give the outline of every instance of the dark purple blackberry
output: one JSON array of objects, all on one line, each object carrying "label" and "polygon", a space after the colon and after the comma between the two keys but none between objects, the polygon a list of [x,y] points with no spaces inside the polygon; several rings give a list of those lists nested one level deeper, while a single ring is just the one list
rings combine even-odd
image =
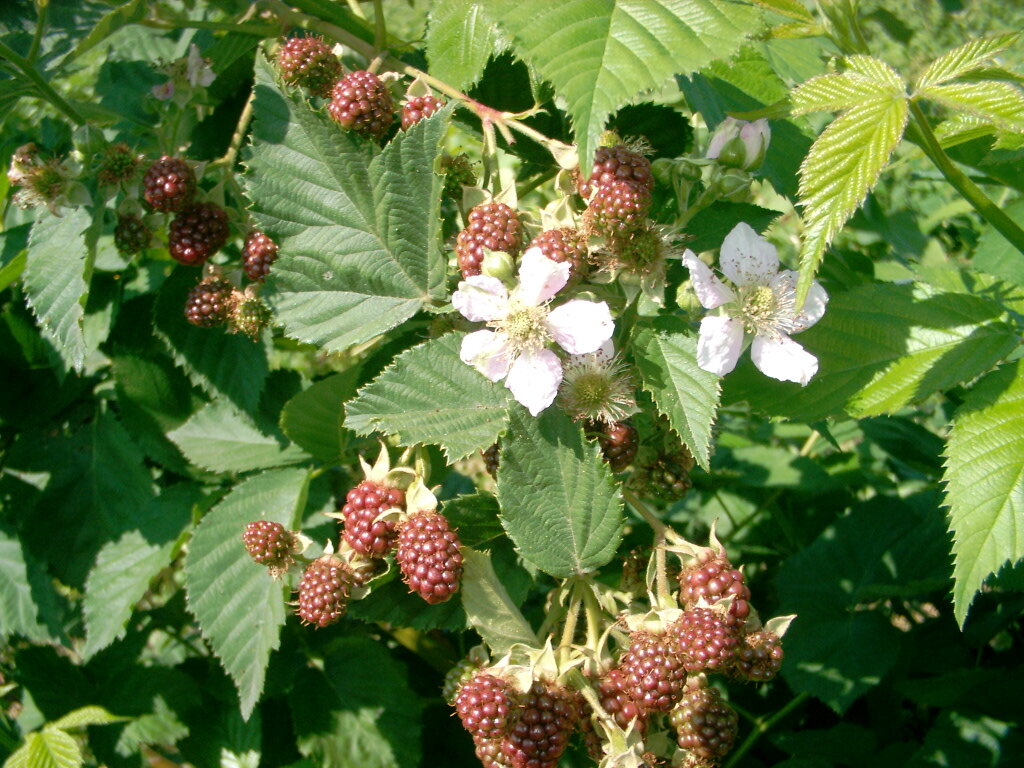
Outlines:
[{"label": "dark purple blackberry", "polygon": [[408,97],[403,105],[401,123],[402,129],[406,130],[424,118],[431,116],[443,107],[444,102],[433,96]]},{"label": "dark purple blackberry", "polygon": [[500,462],[500,443],[496,442],[481,453],[487,472],[494,478],[496,478]]},{"label": "dark purple blackberry", "polygon": [[548,259],[558,262],[568,262],[571,268],[570,275],[574,276],[579,274],[587,259],[587,249],[585,240],[578,230],[570,228],[557,228],[544,231],[538,235],[530,242],[529,247],[538,247]]},{"label": "dark purple blackberry", "polygon": [[168,239],[168,245],[171,256],[180,263],[191,266],[199,265],[203,263],[226,243],[229,235],[227,216],[224,210],[214,203],[199,203],[177,214],[170,224]]},{"label": "dark purple blackberry", "polygon": [[394,120],[394,107],[390,93],[386,86],[375,74],[362,70],[358,70],[345,75],[334,85],[327,109],[330,116],[345,129],[354,131],[365,137],[378,140],[386,134]]},{"label": "dark purple blackberry", "polygon": [[603,422],[590,422],[587,427],[588,431],[597,433],[603,456],[614,472],[622,472],[632,463],[639,447],[639,439],[637,431],[632,425],[626,422],[615,422],[610,424]]},{"label": "dark purple blackberry", "polygon": [[513,258],[518,255],[521,246],[520,225],[517,213],[508,206],[499,202],[491,202],[479,205],[470,210],[466,226],[457,236],[455,250],[462,275],[466,277],[481,274],[481,266],[484,256],[484,249],[507,252]]},{"label": "dark purple blackberry", "polygon": [[248,523],[243,533],[242,538],[248,552],[255,562],[279,570],[286,570],[294,561],[292,556],[296,543],[296,539],[294,533],[288,530],[280,523],[266,520],[259,520]]},{"label": "dark purple blackberry", "polygon": [[595,152],[593,171],[588,179],[579,183],[580,194],[588,200],[587,221],[599,232],[606,235],[614,235],[637,229],[645,220],[650,206],[653,184],[650,163],[646,158],[622,145],[601,147]]},{"label": "dark purple blackberry", "polygon": [[329,555],[319,558],[306,567],[299,584],[297,613],[304,624],[311,624],[317,627],[324,627],[339,621],[345,614],[352,587],[352,577],[348,568],[339,558]]},{"label": "dark purple blackberry", "polygon": [[165,155],[151,165],[146,172],[143,181],[145,200],[154,211],[165,212],[174,212],[181,211],[190,203],[195,194],[197,185],[195,174],[191,167],[183,159]]},{"label": "dark purple blackberry", "polygon": [[534,681],[530,691],[518,701],[512,712],[512,720],[502,746],[504,758],[514,768],[555,768],[568,743],[577,722],[577,714],[571,697],[563,690],[552,684]]},{"label": "dark purple blackberry", "polygon": [[668,630],[676,636],[678,650],[682,654],[684,668],[689,672],[712,671],[723,670],[728,667],[738,647],[740,630],[738,621],[733,617],[708,608],[689,608]]},{"label": "dark purple blackberry", "polygon": [[781,667],[784,656],[781,638],[767,629],[762,629],[745,636],[733,657],[729,672],[735,677],[753,682],[764,682],[774,679]]},{"label": "dark purple blackberry", "polygon": [[740,571],[734,568],[723,551],[705,548],[684,568],[679,577],[680,588],[679,601],[686,608],[695,607],[702,597],[710,605],[730,595],[734,599],[729,613],[741,622],[750,615],[750,592]]},{"label": "dark purple blackberry", "polygon": [[396,557],[403,579],[411,591],[418,593],[427,603],[434,604],[445,602],[460,588],[463,561],[458,534],[450,529],[447,519],[441,514],[433,511],[420,511],[410,515],[402,524],[398,539]]},{"label": "dark purple blackberry", "polygon": [[455,708],[463,726],[475,740],[500,738],[505,733],[514,691],[508,681],[491,673],[487,668],[476,671],[467,682],[460,687],[455,696]]},{"label": "dark purple blackberry", "polygon": [[129,214],[119,216],[114,232],[114,241],[119,252],[126,255],[134,255],[148,247],[152,239],[152,230],[137,216]]},{"label": "dark purple blackberry", "polygon": [[260,230],[254,230],[246,236],[242,252],[243,269],[250,280],[261,283],[269,272],[271,266],[278,256],[278,245]]},{"label": "dark purple blackberry", "polygon": [[707,686],[699,677],[688,680],[680,704],[669,714],[669,719],[676,732],[678,745],[689,752],[687,766],[714,767],[732,749],[738,730],[738,717],[735,711],[724,702],[716,689]]},{"label": "dark purple blackberry", "polygon": [[341,77],[342,71],[341,63],[321,37],[313,36],[301,36],[288,39],[281,48],[278,57],[278,66],[283,81],[291,85],[306,87],[313,94],[324,97],[328,97],[335,82]]},{"label": "dark purple blackberry", "polygon": [[190,292],[187,298],[184,311],[186,318],[191,324],[203,327],[213,327],[227,322],[235,303],[235,290],[233,286],[228,280],[218,277],[208,277],[199,282]]},{"label": "dark purple blackberry", "polygon": [[665,633],[652,633],[645,630],[638,630],[630,634],[630,645],[620,658],[619,667],[624,679],[624,692],[646,713],[658,711],[669,711],[676,702],[686,675],[682,660],[675,646],[674,638]]},{"label": "dark purple blackberry", "polygon": [[344,540],[358,553],[372,557],[383,557],[394,545],[398,536],[395,523],[376,519],[382,512],[397,507],[402,507],[405,502],[405,493],[400,489],[386,487],[370,481],[364,481],[348,492],[346,502],[341,511],[344,516]]}]

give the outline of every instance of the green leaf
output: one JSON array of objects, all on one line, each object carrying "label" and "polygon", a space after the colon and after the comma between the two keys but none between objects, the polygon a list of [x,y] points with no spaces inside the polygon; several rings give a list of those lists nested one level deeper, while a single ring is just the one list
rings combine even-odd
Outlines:
[{"label": "green leaf", "polygon": [[398,134],[379,154],[372,144],[314,111],[295,90],[282,91],[275,82],[271,66],[260,57],[256,67],[253,139],[244,180],[257,222],[279,243],[281,255],[268,282],[268,297],[288,335],[333,352],[366,341],[408,319],[426,303],[445,297],[445,264],[440,247],[440,177],[432,170],[448,125],[449,109]]},{"label": "green leaf", "polygon": [[778,211],[747,203],[731,203],[719,201],[700,211],[687,226],[688,232],[694,234],[694,239],[687,241],[686,246],[697,253],[719,248],[727,235],[740,222],[746,223],[758,232],[762,232],[776,219],[783,214]]},{"label": "green leaf", "polygon": [[114,715],[102,707],[94,705],[90,705],[71,711],[57,720],[47,724],[46,728],[60,729],[64,730],[96,725],[103,725],[122,722],[131,718]]},{"label": "green leaf", "polygon": [[0,638],[6,639],[15,634],[21,635],[31,640],[43,642],[52,639],[47,629],[38,619],[39,611],[32,593],[32,585],[29,575],[29,567],[21,543],[17,537],[8,533],[4,528],[0,528]]},{"label": "green leaf", "polygon": [[919,95],[937,102],[949,108],[962,111],[984,118],[1000,129],[1013,132],[1024,132],[1024,95],[1019,88],[1008,83],[989,81],[965,82],[930,86],[919,91]]},{"label": "green leaf", "polygon": [[215,400],[198,411],[183,425],[168,435],[190,462],[202,468],[217,472],[242,472],[302,462],[309,456],[299,447],[288,443],[281,437],[265,434],[259,429],[251,418],[223,400]]},{"label": "green leaf", "polygon": [[756,4],[766,9],[788,17],[797,21],[810,22],[814,22],[814,16],[797,0],[751,0]]},{"label": "green leaf", "polygon": [[502,512],[502,523],[522,555],[541,570],[557,578],[563,578],[596,570],[611,560],[621,539],[623,519],[619,490],[608,467],[600,457],[600,448],[596,443],[585,440],[581,429],[559,410],[550,407],[537,418],[529,416],[525,409],[517,408],[512,411],[509,430],[502,442],[501,461],[498,472],[498,497]]},{"label": "green leaf", "polygon": [[569,0],[560,3],[547,0],[502,0],[490,4],[502,28],[512,37],[518,53],[554,86],[556,93],[565,100],[573,122],[583,174],[590,174],[593,153],[608,115],[643,91],[657,89],[673,74],[694,72],[715,59],[728,58],[757,26],[757,13],[753,9],[717,0]]},{"label": "green leaf", "polygon": [[495,655],[502,656],[513,644],[522,643],[531,646],[537,645],[537,637],[496,574],[489,554],[464,547],[462,551],[464,558],[464,571],[461,591],[463,604],[468,620]]},{"label": "green leaf", "polygon": [[260,697],[270,652],[279,646],[279,631],[285,620],[286,587],[274,581],[265,568],[254,563],[244,548],[241,537],[247,522],[260,519],[276,521],[291,529],[297,528],[301,511],[305,503],[309,477],[306,470],[290,468],[267,471],[241,482],[199,523],[193,536],[185,562],[185,581],[189,608],[196,617],[201,631],[238,688],[243,717],[248,718]]},{"label": "green leaf", "polygon": [[462,544],[467,547],[480,548],[503,536],[504,532],[499,519],[500,508],[496,499],[491,493],[475,493],[475,494],[459,496],[444,503],[442,509],[452,528],[457,530]]},{"label": "green leaf", "polygon": [[[1024,285],[1024,256],[994,227],[990,223],[982,229],[971,263],[976,269],[1010,281],[1018,285]],[[1024,226],[1024,198],[1018,198],[1003,206],[1004,213],[1020,226]]]},{"label": "green leaf", "polygon": [[697,462],[705,469],[710,468],[710,442],[720,397],[719,377],[700,368],[696,360],[697,341],[682,320],[673,319],[647,328],[642,328],[634,335],[632,347],[643,388],[651,394],[659,411],[667,417],[672,427],[690,450]]},{"label": "green leaf", "polygon": [[491,56],[496,55],[503,49],[498,28],[484,3],[473,0],[440,0],[431,4],[426,45],[426,54],[431,74],[460,90],[465,90],[480,78]]},{"label": "green leaf", "polygon": [[281,417],[281,425],[284,432],[292,441],[315,457],[325,461],[338,459],[348,443],[351,432],[342,426],[344,419],[344,402],[354,395],[359,381],[360,367],[353,367],[341,373],[322,379],[293,397],[284,407]]},{"label": "green leaf", "polygon": [[63,731],[47,726],[43,730],[28,734],[25,744],[9,757],[3,768],[80,768],[83,762],[81,751],[75,739]]},{"label": "green leaf", "polygon": [[794,338],[819,359],[819,372],[806,387],[770,380],[746,361],[724,380],[724,402],[746,400],[760,411],[808,422],[843,413],[859,417],[890,413],[985,372],[1017,346],[1017,332],[1005,322],[1005,313],[997,302],[966,294],[942,292],[922,284],[908,285],[872,284],[833,296],[821,322]]},{"label": "green leaf", "polygon": [[131,0],[105,14],[89,33],[77,44],[72,52],[64,59],[63,64],[69,63],[94,47],[111,35],[124,27],[142,20],[148,13],[149,7],[145,0]]},{"label": "green leaf", "polygon": [[947,443],[945,480],[955,560],[953,597],[956,618],[962,625],[975,595],[988,575],[996,572],[1006,563],[1014,563],[1024,557],[1024,527],[1020,523],[1024,516],[1024,363],[1018,360],[991,373],[973,387],[956,413]]},{"label": "green leaf", "polygon": [[85,234],[92,221],[90,214],[83,207],[65,212],[60,218],[44,213],[33,226],[29,239],[26,264],[23,277],[28,303],[38,320],[42,334],[54,347],[67,370],[82,370],[85,362],[86,344],[82,328],[84,298],[89,290],[84,276],[87,252]]},{"label": "green leaf", "polygon": [[396,437],[402,446],[423,443],[440,445],[451,462],[492,444],[505,425],[510,394],[506,388],[490,381],[459,358],[459,351],[465,334],[456,332],[423,343],[404,352],[374,381],[361,389],[355,399],[346,404],[346,426],[360,434],[370,434],[376,430]]},{"label": "green leaf", "polygon": [[892,85],[880,83],[876,80],[851,71],[842,73],[822,75],[811,79],[798,86],[791,95],[792,111],[795,115],[818,111],[835,111],[847,109],[863,103],[892,95]]},{"label": "green leaf", "polygon": [[942,55],[930,64],[916,80],[916,89],[923,89],[961,76],[975,70],[996,55],[1014,44],[1019,37],[1019,33],[1011,33],[998,35],[971,41]]}]

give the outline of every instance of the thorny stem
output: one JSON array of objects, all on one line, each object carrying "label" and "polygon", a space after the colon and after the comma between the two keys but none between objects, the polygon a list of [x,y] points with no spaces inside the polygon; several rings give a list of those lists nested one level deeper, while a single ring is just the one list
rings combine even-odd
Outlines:
[{"label": "thorny stem", "polygon": [[780,721],[800,706],[809,698],[809,694],[804,692],[793,698],[788,704],[766,719],[755,721],[753,729],[744,741],[732,754],[725,768],[734,768],[748,751],[753,747],[762,736],[770,730]]},{"label": "thorny stem", "polygon": [[569,607],[565,617],[559,648],[559,667],[564,666],[568,662],[574,637],[584,591],[589,589],[584,581],[576,581],[573,585]]},{"label": "thorny stem", "polygon": [[256,89],[252,88],[239,117],[237,125],[228,148],[222,157],[215,161],[217,165],[223,165],[230,171],[234,167],[237,156],[244,141],[253,115],[253,107]]},{"label": "thorny stem", "polygon": [[482,155],[483,169],[482,187],[490,188],[495,196],[501,193],[500,166],[499,168],[497,144],[493,126],[489,121],[485,121],[482,126],[484,138]]},{"label": "thorny stem", "polygon": [[37,22],[32,42],[27,58],[28,61],[34,63],[38,55],[42,37],[47,25],[49,9],[49,2],[38,3],[39,10]]},{"label": "thorny stem", "polygon": [[35,86],[41,96],[57,109],[64,114],[76,125],[84,125],[86,121],[81,114],[56,91],[30,62],[5,44],[0,41],[0,57],[8,60],[22,72]]},{"label": "thorny stem", "polygon": [[602,632],[602,620],[603,612],[593,591],[593,585],[587,585],[583,592],[583,597],[586,621],[587,623],[587,647],[596,653]]}]

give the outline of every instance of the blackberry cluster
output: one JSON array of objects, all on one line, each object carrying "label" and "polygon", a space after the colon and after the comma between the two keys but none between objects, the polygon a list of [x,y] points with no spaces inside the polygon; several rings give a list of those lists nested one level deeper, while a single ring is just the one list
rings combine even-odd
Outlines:
[{"label": "blackberry cluster", "polygon": [[152,230],[137,215],[119,215],[114,231],[114,241],[119,252],[126,255],[134,255],[148,247],[152,239]]},{"label": "blackberry cluster", "polygon": [[485,248],[494,251],[503,251],[514,257],[518,255],[521,246],[520,223],[517,213],[508,206],[499,202],[492,202],[475,206],[468,214],[466,227],[457,235],[455,251],[463,277],[467,277],[480,274]]},{"label": "blackberry cluster", "polygon": [[685,766],[702,767],[716,765],[732,748],[738,729],[738,717],[735,711],[724,702],[716,689],[707,686],[705,681],[698,677],[688,680],[681,702],[668,716],[676,732],[678,745],[689,753]]},{"label": "blackberry cluster", "polygon": [[292,555],[296,542],[295,535],[279,523],[267,520],[259,520],[248,523],[243,533],[242,538],[247,551],[256,563],[280,570],[286,570],[294,561]]},{"label": "blackberry cluster", "polygon": [[650,163],[644,156],[620,144],[609,147],[600,147],[595,154],[592,176],[578,184],[580,193],[588,202],[587,221],[600,233],[609,236],[619,235],[639,228],[645,221],[651,202],[651,197],[654,183]]},{"label": "blackberry cluster", "polygon": [[406,494],[400,489],[386,487],[370,481],[364,481],[348,492],[346,502],[341,511],[344,517],[344,540],[358,553],[371,557],[382,557],[395,545],[398,535],[394,522],[375,519],[382,513],[391,508],[404,506]]},{"label": "blackberry cluster", "polygon": [[784,655],[781,640],[776,634],[765,628],[745,635],[732,660],[730,674],[740,679],[755,682],[764,682],[774,679],[781,667]]},{"label": "blackberry cluster", "polygon": [[420,511],[409,516],[402,524],[399,534],[396,555],[403,579],[411,590],[419,594],[427,603],[436,604],[448,600],[460,587],[463,560],[458,536],[449,526],[447,519],[440,513],[429,511]]},{"label": "blackberry cluster", "polygon": [[229,235],[227,216],[223,209],[213,203],[199,203],[180,212],[170,223],[168,240],[170,254],[177,261],[185,265],[194,266],[203,263],[226,243]]},{"label": "blackberry cluster", "polygon": [[475,741],[501,738],[507,726],[511,702],[514,692],[509,682],[493,674],[488,669],[478,670],[459,688],[454,699],[456,711],[464,727]]},{"label": "blackberry cluster", "polygon": [[675,635],[678,649],[682,657],[683,665],[687,672],[714,671],[726,669],[732,660],[739,644],[740,627],[734,617],[708,608],[690,608],[668,630]]},{"label": "blackberry cluster", "polygon": [[241,333],[253,340],[257,339],[270,322],[271,314],[270,310],[258,296],[245,294],[239,292],[227,318],[228,329],[232,333]]},{"label": "blackberry cluster", "polygon": [[740,571],[734,568],[723,551],[707,548],[702,550],[680,574],[679,581],[680,585],[679,600],[684,607],[695,607],[702,598],[705,602],[712,604],[730,595],[734,598],[729,613],[740,621],[745,620],[750,614],[750,592]]},{"label": "blackberry cluster", "polygon": [[353,585],[351,572],[341,560],[331,555],[327,555],[319,558],[307,566],[299,583],[298,590],[297,614],[304,624],[311,624],[317,627],[325,627],[340,620],[345,614]]},{"label": "blackberry cluster", "polygon": [[210,277],[202,280],[191,290],[187,298],[184,311],[186,318],[191,324],[202,327],[212,327],[223,324],[228,321],[235,304],[235,290],[233,286],[228,280],[218,277]]},{"label": "blackberry cluster", "polygon": [[570,263],[570,276],[575,276],[581,273],[587,257],[587,249],[585,239],[578,230],[570,228],[555,228],[543,232],[538,235],[530,242],[528,247],[538,247],[547,258],[558,263],[566,262]]},{"label": "blackberry cluster", "polygon": [[164,155],[147,169],[143,179],[144,198],[152,210],[162,212],[175,212],[180,211],[190,204],[196,192],[197,182],[193,169],[183,159]]},{"label": "blackberry cluster", "polygon": [[403,130],[407,130],[422,119],[433,115],[443,107],[443,101],[433,96],[408,97],[402,107],[401,126]]},{"label": "blackberry cluster", "polygon": [[504,758],[512,768],[555,768],[566,747],[576,724],[577,716],[572,700],[562,689],[554,685],[535,680],[529,692],[518,702],[513,714],[513,720],[502,745]]},{"label": "blackberry cluster", "polygon": [[247,236],[244,242],[242,253],[243,268],[249,279],[255,282],[262,282],[269,272],[271,266],[278,256],[278,245],[260,230],[253,230]]},{"label": "blackberry cluster", "polygon": [[326,97],[330,95],[332,86],[341,77],[342,69],[341,63],[321,37],[313,36],[300,36],[288,39],[281,48],[278,57],[278,66],[283,81],[291,85],[305,87],[312,93],[319,96]]},{"label": "blackberry cluster", "polygon": [[639,446],[639,439],[637,431],[632,425],[626,422],[607,423],[603,422],[592,422],[588,424],[588,431],[596,432],[603,456],[614,472],[622,472],[632,463],[636,456]]},{"label": "blackberry cluster", "polygon": [[630,646],[620,657],[619,668],[625,681],[624,688],[627,695],[646,713],[670,710],[675,703],[686,677],[685,669],[674,638],[666,633],[655,633],[644,630],[638,630],[630,634]]},{"label": "blackberry cluster", "polygon": [[386,86],[375,74],[362,70],[358,70],[345,75],[334,85],[331,95],[331,101],[327,107],[329,115],[340,125],[347,130],[352,130],[367,138],[378,140],[386,134],[394,120],[394,105],[389,91]]}]

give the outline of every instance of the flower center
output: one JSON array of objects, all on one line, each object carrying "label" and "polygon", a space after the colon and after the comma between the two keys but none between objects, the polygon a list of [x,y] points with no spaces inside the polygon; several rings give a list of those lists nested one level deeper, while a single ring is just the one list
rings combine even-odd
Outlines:
[{"label": "flower center", "polygon": [[578,409],[583,412],[590,412],[599,410],[609,401],[613,383],[607,372],[590,370],[579,375],[572,383],[572,393]]},{"label": "flower center", "polygon": [[534,306],[521,303],[513,298],[510,302],[509,312],[502,318],[491,323],[492,327],[506,335],[515,354],[528,353],[535,353],[545,346],[551,338],[546,322],[548,311],[547,306]]},{"label": "flower center", "polygon": [[776,288],[764,285],[749,286],[741,290],[737,307],[731,314],[744,323],[745,330],[751,334],[770,337],[775,337],[792,332],[796,326],[794,313],[795,301],[795,287],[790,283],[783,282]]}]

